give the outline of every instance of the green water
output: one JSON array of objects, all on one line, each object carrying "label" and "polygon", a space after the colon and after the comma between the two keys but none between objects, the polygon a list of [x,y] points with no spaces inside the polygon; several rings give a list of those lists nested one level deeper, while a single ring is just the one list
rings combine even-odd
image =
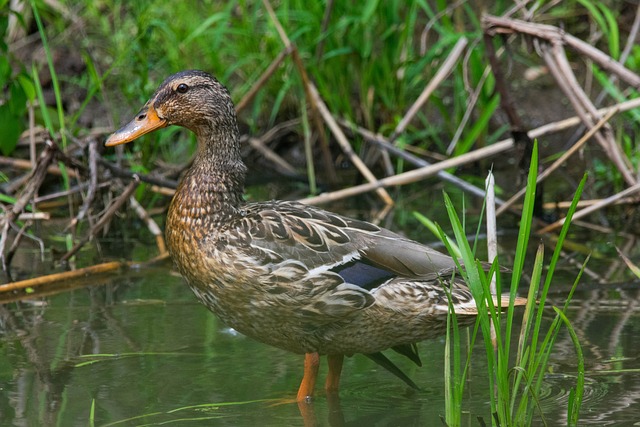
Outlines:
[{"label": "green water", "polygon": [[[302,372],[302,357],[261,344],[231,331],[199,304],[179,278],[166,267],[120,275],[91,286],[46,298],[38,303],[7,304],[1,307],[4,332],[0,341],[0,425],[40,425],[89,426],[93,404],[95,425],[273,425],[305,425],[297,405],[285,401],[294,397]],[[637,359],[640,316],[635,304],[640,294],[633,286],[630,290],[604,292],[588,291],[579,293],[570,315],[582,340],[587,362],[587,375],[582,425],[631,425],[640,418],[640,364]],[[366,425],[379,426],[440,424],[439,417],[444,414],[443,338],[420,343],[423,368],[394,359],[424,390],[410,393],[404,384],[360,355],[346,360],[339,403],[329,400],[320,392],[311,408],[317,425]],[[551,426],[561,423],[576,364],[568,336],[560,336],[540,403]],[[476,348],[463,409],[469,425],[478,425],[477,417],[489,418],[487,379],[483,349]],[[620,303],[620,291],[627,302]]]}]

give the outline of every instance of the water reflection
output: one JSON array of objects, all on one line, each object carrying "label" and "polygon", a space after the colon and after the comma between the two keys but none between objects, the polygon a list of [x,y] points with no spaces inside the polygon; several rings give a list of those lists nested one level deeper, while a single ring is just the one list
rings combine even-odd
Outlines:
[{"label": "water reflection", "polygon": [[[100,279],[106,284],[61,293],[34,302],[6,303],[0,306],[0,352],[0,424],[21,426],[42,425],[88,425],[93,413],[96,425],[158,425],[162,424],[219,425],[437,425],[444,413],[443,340],[430,340],[419,345],[425,367],[419,368],[400,359],[394,359],[424,390],[410,394],[402,382],[363,357],[356,356],[345,360],[340,398],[320,394],[312,405],[303,407],[303,418],[296,403],[282,403],[292,400],[301,376],[302,356],[287,353],[232,333],[196,301],[180,278],[163,269]],[[578,294],[569,314],[583,345],[587,366],[585,398],[580,425],[618,425],[640,419],[640,365],[636,356],[638,348],[640,293],[636,285],[626,289],[590,290]],[[540,402],[548,422],[564,424],[568,391],[575,382],[575,357],[569,336],[563,333],[558,340]],[[467,425],[478,425],[477,416],[490,422],[484,351],[475,351],[464,404]],[[321,376],[327,371],[322,365]]]}]

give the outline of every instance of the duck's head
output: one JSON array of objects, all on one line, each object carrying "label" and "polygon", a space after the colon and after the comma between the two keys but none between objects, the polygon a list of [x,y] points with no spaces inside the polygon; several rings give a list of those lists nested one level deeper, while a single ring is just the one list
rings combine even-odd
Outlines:
[{"label": "duck's head", "polygon": [[145,134],[170,125],[178,125],[189,129],[195,133],[199,139],[206,139],[212,135],[235,135],[237,131],[235,110],[228,90],[216,79],[208,73],[197,70],[190,70],[177,73],[167,78],[143,107],[133,120],[111,135],[106,141],[105,146],[113,146],[130,142]]}]

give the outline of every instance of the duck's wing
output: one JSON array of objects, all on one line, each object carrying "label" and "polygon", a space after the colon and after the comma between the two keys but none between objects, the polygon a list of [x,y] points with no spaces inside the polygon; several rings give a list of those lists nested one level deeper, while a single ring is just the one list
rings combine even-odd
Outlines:
[{"label": "duck's wing", "polygon": [[387,282],[408,279],[433,281],[440,271],[452,271],[455,266],[453,259],[432,249],[367,222],[347,218],[313,207],[291,202],[280,201],[245,205],[234,221],[230,222],[229,234],[237,240],[233,247],[243,247],[243,257],[250,258],[268,272],[261,280],[261,285],[272,287],[271,293],[287,295],[296,294],[299,301],[307,301],[308,305],[299,312],[319,323],[330,323],[371,305],[376,299],[370,291]]},{"label": "duck's wing", "polygon": [[250,237],[252,245],[263,250],[276,252],[284,258],[301,260],[310,270],[331,270],[336,269],[352,276],[374,274],[374,267],[383,276],[388,274],[410,278],[419,278],[455,268],[455,261],[447,255],[368,222],[348,218],[313,207],[291,202],[270,202],[248,205],[242,220],[236,223]]}]

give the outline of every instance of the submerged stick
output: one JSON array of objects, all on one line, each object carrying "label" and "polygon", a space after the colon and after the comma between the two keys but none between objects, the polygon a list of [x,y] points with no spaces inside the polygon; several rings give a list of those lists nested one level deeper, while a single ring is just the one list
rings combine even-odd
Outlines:
[{"label": "submerged stick", "polygon": [[128,264],[123,262],[109,262],[76,270],[46,275],[7,284],[0,285],[0,293],[19,290],[55,283],[55,282],[66,281],[83,277],[88,275],[97,274],[118,270],[124,267],[128,266]]}]

